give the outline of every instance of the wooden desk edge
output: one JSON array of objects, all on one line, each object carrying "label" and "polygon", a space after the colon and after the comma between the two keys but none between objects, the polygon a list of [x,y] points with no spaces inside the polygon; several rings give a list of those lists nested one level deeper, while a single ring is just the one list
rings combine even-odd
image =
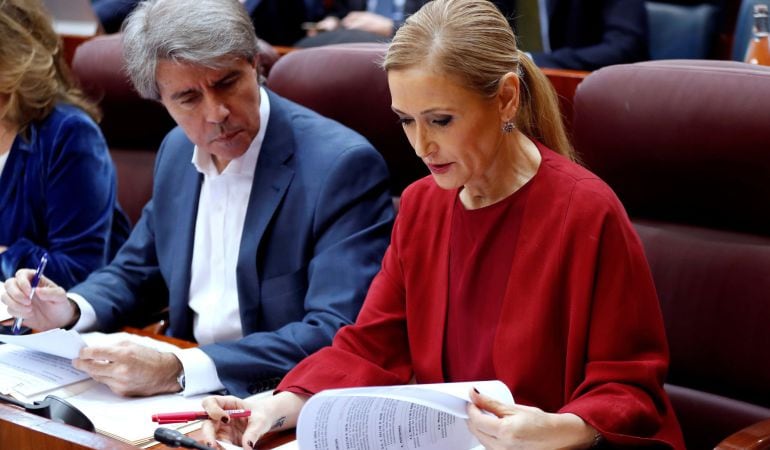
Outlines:
[{"label": "wooden desk edge", "polygon": [[32,414],[12,406],[0,404],[0,440],[3,444],[3,448],[22,449],[70,450],[81,449],[100,449],[123,450],[135,449],[135,447],[106,436],[97,433],[93,433]]}]

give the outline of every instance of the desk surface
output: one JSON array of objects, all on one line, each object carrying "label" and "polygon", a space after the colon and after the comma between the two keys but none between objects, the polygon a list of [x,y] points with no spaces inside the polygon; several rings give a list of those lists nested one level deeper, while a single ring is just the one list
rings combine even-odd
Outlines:
[{"label": "desk surface", "polygon": [[[12,406],[0,404],[0,440],[5,448],[17,450],[35,450],[39,449],[54,450],[74,450],[97,449],[122,450],[135,450],[135,447],[105,436],[76,428],[34,415]],[[294,431],[270,434],[260,441],[259,449],[271,449],[288,442],[294,439]],[[154,450],[164,450],[170,448],[161,444],[151,447]],[[191,437],[199,437],[199,431],[190,434]]]},{"label": "desk surface", "polygon": [[[15,450],[35,450],[39,449],[54,450],[70,450],[93,449],[127,450],[137,448],[103,435],[86,431],[50,420],[27,412],[13,406],[0,404],[0,440],[3,444],[1,448],[11,448]],[[268,435],[260,442],[259,449],[270,449],[286,443],[294,439],[294,431]],[[195,347],[194,343],[165,336],[156,335],[144,330],[126,327],[125,331],[154,338],[168,342],[183,348]],[[164,450],[171,447],[159,444],[150,448],[156,450]],[[189,434],[196,439],[201,434],[198,430]]]}]

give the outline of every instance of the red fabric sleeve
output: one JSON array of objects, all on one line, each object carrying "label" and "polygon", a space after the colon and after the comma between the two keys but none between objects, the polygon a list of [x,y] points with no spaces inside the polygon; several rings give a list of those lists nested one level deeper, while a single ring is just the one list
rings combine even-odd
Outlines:
[{"label": "red fabric sleeve", "polygon": [[[576,189],[568,219],[582,221],[579,216],[587,211],[596,214],[596,208],[579,208],[586,202],[596,202],[595,194],[609,196],[605,202],[608,206],[600,219],[598,243],[577,239],[575,252],[595,253],[594,274],[585,278],[593,281],[593,291],[588,334],[587,358],[584,378],[560,411],[574,413],[599,430],[606,440],[613,445],[661,445],[672,444],[678,448],[684,448],[672,408],[663,388],[668,364],[668,350],[657,296],[641,243],[620,203],[613,194],[603,189]],[[601,183],[585,180],[581,183]],[[584,243],[588,248],[580,249]]]}]

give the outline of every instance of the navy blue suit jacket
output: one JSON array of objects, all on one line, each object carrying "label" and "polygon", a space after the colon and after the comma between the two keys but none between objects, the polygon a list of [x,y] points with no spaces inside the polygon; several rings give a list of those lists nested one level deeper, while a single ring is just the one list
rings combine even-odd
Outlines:
[{"label": "navy blue suit jacket", "polygon": [[[534,53],[533,58],[538,66],[579,70],[594,70],[608,65],[634,62],[649,59],[647,18],[643,0],[546,0],[549,28],[550,53]],[[509,19],[512,24],[516,13],[516,0],[492,0]]]},{"label": "navy blue suit jacket", "polygon": [[[245,221],[237,265],[237,284],[243,339],[200,346],[215,363],[220,380],[231,394],[244,396],[264,389],[264,380],[282,376],[306,356],[329,344],[339,327],[354,321],[388,244],[393,215],[386,164],[378,152],[363,137],[348,128],[269,92],[271,111],[256,170]],[[156,161],[153,195],[130,237],[112,263],[72,290],[93,304],[101,330],[113,330],[136,321],[169,305],[169,335],[193,341],[193,311],[188,307],[194,228],[202,176],[191,163],[193,145],[178,127],[165,138]]]}]

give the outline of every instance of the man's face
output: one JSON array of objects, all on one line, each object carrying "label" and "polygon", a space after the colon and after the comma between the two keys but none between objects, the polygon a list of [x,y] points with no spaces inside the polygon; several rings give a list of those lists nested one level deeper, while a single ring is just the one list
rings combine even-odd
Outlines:
[{"label": "man's face", "polygon": [[177,62],[163,59],[158,62],[156,75],[161,101],[177,124],[182,128],[188,137],[198,148],[211,154],[220,171],[232,160],[244,154],[259,131],[260,123],[259,109],[260,93],[257,78],[256,59],[252,62],[239,58],[222,59],[222,68],[214,69],[182,62]]}]

